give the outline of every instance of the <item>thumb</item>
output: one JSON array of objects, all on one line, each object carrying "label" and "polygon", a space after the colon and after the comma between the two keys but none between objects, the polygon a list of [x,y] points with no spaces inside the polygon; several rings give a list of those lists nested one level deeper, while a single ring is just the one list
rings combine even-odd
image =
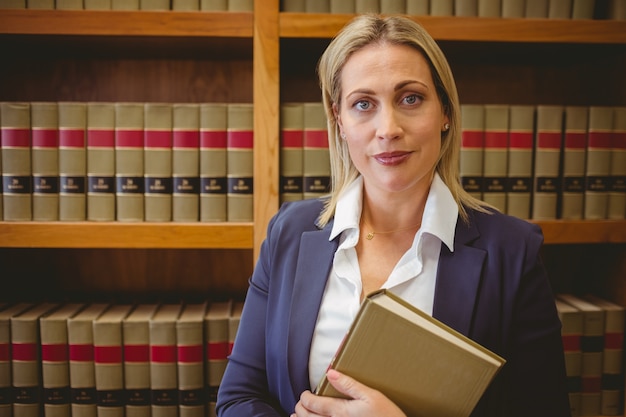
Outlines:
[{"label": "thumb", "polygon": [[330,368],[327,373],[327,378],[330,383],[336,390],[352,399],[359,399],[364,398],[369,388],[352,378],[340,372]]}]

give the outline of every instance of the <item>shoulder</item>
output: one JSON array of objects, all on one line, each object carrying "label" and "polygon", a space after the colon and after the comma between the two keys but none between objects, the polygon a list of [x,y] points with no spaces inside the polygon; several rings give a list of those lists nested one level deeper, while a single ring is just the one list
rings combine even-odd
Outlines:
[{"label": "shoulder", "polygon": [[515,247],[531,245],[538,247],[542,245],[543,241],[543,234],[539,226],[526,220],[494,211],[487,213],[474,210],[468,210],[469,218],[469,228],[475,228],[480,238],[490,246]]},{"label": "shoulder", "polygon": [[286,202],[282,204],[279,210],[273,217],[268,228],[268,235],[270,231],[274,233],[284,230],[288,230],[298,234],[308,230],[314,230],[318,229],[317,225],[317,220],[324,206],[324,200],[320,199],[308,199],[304,200],[291,202]]}]

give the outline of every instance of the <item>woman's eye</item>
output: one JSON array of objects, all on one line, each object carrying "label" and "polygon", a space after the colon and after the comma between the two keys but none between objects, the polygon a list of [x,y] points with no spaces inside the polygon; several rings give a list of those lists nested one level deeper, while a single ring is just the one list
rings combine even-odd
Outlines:
[{"label": "woman's eye", "polygon": [[417,95],[413,94],[411,95],[409,95],[404,98],[405,103],[410,105],[415,104],[419,101],[420,98]]},{"label": "woman's eye", "polygon": [[371,104],[367,101],[363,100],[359,101],[355,104],[355,105],[357,109],[361,110],[365,110],[369,109],[370,105]]}]

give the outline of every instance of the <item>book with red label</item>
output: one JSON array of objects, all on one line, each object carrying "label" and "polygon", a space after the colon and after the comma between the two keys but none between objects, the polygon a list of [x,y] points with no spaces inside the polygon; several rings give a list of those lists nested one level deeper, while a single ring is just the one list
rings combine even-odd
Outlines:
[{"label": "book with red label", "polygon": [[534,146],[535,107],[528,105],[511,105],[509,111],[509,142],[507,188],[507,214],[524,219],[530,218],[531,212],[533,158]]},{"label": "book with red label", "polygon": [[477,199],[483,199],[483,165],[484,157],[485,113],[484,105],[465,104],[461,106],[461,139],[460,162],[460,178],[464,190]]},{"label": "book with red label", "polygon": [[580,408],[582,385],[582,359],[581,342],[583,330],[583,316],[581,311],[577,308],[557,298],[555,302],[560,320],[562,325],[561,330],[562,340],[563,344],[568,393],[571,412],[573,417],[580,415]]},{"label": "book with red label", "polygon": [[144,118],[144,190],[145,220],[155,222],[167,222],[172,220],[172,106],[168,103],[146,103]]},{"label": "book with red label", "polygon": [[586,174],[585,201],[584,206],[584,218],[589,220],[606,219],[607,217],[609,187],[611,167],[611,154],[613,119],[613,108],[606,106],[590,106],[589,111]]},{"label": "book with red label", "polygon": [[233,301],[232,309],[229,318],[229,343],[228,354],[232,353],[233,348],[239,326],[244,305],[244,301]]},{"label": "book with red label", "polygon": [[304,108],[303,103],[283,103],[281,106],[281,116],[280,121],[281,125],[280,166],[280,186],[279,190],[281,203],[287,201],[295,201],[303,199],[303,154],[304,132]]},{"label": "book with red label", "polygon": [[253,130],[253,105],[249,103],[229,103],[227,107],[228,111],[227,144],[227,222],[253,222],[253,185],[254,181],[253,150],[254,137]]},{"label": "book with red label", "polygon": [[585,182],[585,165],[587,141],[588,108],[585,106],[565,106],[565,114],[563,156],[562,195],[560,218],[565,219],[583,219]]},{"label": "book with red label", "polygon": [[229,352],[229,323],[232,307],[232,301],[213,301],[209,306],[204,321],[204,328],[206,352],[206,383],[208,387],[208,404],[209,410],[215,410],[217,392],[227,365]]},{"label": "book with red label", "polygon": [[115,221],[115,103],[88,102],[87,108],[87,220],[94,221]]},{"label": "book with red label", "polygon": [[228,118],[227,103],[202,103],[200,109],[200,222],[222,222],[227,220],[227,170],[226,166],[227,156],[227,134]]},{"label": "book with red label", "polygon": [[190,104],[173,104],[173,135],[172,166],[173,186],[172,217],[173,221],[184,222],[198,222],[199,216],[200,172],[199,167],[200,159],[199,155],[200,149],[200,116],[198,104],[188,103]]},{"label": "book with red label", "polygon": [[614,107],[613,127],[611,143],[611,166],[608,199],[608,211],[607,218],[617,220],[626,218],[626,107]]},{"label": "book with red label", "polygon": [[126,222],[137,222],[144,221],[144,105],[140,103],[115,103],[115,151],[116,183],[116,220]]},{"label": "book with red label", "polygon": [[506,192],[508,152],[509,116],[509,112],[508,105],[485,105],[484,109],[485,121],[484,146],[483,159],[483,200],[497,208],[502,212],[506,214]]},{"label": "book with red label", "polygon": [[538,105],[537,110],[537,123],[535,141],[535,154],[533,188],[532,219],[537,220],[556,220],[559,209],[558,203],[561,192],[561,166],[560,162],[563,139],[563,120],[564,110],[562,106]]},{"label": "book with red label", "polygon": [[304,108],[304,127],[303,150],[303,199],[317,198],[326,195],[330,190],[330,167],[329,146],[327,128],[326,116],[323,104],[320,102],[307,102],[303,104]]},{"label": "book with red label", "polygon": [[31,154],[33,195],[32,199],[33,221],[59,221],[59,142],[58,119],[58,107],[56,102],[31,102],[31,129],[32,145]]},{"label": "book with red label", "polygon": [[178,382],[179,404],[179,417],[204,417],[206,401],[205,394],[204,365],[205,361],[203,336],[204,320],[207,308],[207,303],[192,303],[186,304],[176,323]]},{"label": "book with red label", "polygon": [[59,128],[59,179],[60,183],[59,216],[60,221],[86,221],[86,180],[87,176],[86,141],[87,116],[86,103],[76,102],[62,102],[58,104]]}]

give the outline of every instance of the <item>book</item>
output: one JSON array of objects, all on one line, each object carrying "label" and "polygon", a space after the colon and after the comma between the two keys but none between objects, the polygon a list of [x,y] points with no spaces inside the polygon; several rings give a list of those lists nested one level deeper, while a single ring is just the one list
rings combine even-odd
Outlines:
[{"label": "book", "polygon": [[253,0],[228,0],[228,11],[235,12],[252,12],[253,10]]},{"label": "book", "polygon": [[58,120],[58,107],[56,102],[30,102],[31,112],[31,132],[32,146],[31,153],[33,196],[32,201],[33,221],[59,221],[59,143]]},{"label": "book", "polygon": [[525,0],[501,0],[502,12],[502,18],[523,18],[525,14]]},{"label": "book", "polygon": [[626,20],[626,2],[623,0],[610,0],[609,2],[607,15],[609,19],[620,20]]},{"label": "book", "polygon": [[596,2],[595,0],[572,0],[571,11],[571,19],[593,19]]},{"label": "book", "polygon": [[227,132],[228,120],[227,103],[201,103],[200,109],[200,222],[222,222],[227,220],[227,164]]},{"label": "book", "polygon": [[430,5],[430,16],[454,16],[454,0],[441,0],[435,1],[431,0]]},{"label": "book", "polygon": [[548,16],[549,0],[525,0],[525,9],[524,17],[533,19],[542,18],[547,18]]},{"label": "book", "polygon": [[483,200],[497,208],[502,212],[506,214],[506,195],[508,151],[509,113],[508,105],[485,105],[484,110],[485,123],[484,138],[483,163]]},{"label": "book", "polygon": [[589,106],[589,113],[588,136],[587,148],[586,179],[584,213],[584,219],[605,219],[607,215],[610,174],[611,148],[613,121],[613,108],[608,106]]},{"label": "book", "polygon": [[535,139],[535,154],[533,188],[532,219],[539,220],[556,220],[559,207],[558,202],[561,192],[561,151],[563,139],[563,118],[564,110],[562,106],[538,105],[536,110],[537,114],[537,123]]},{"label": "book", "polygon": [[172,108],[170,103],[145,103],[144,112],[144,186],[144,221],[167,222],[172,220]]},{"label": "book", "polygon": [[626,107],[614,107],[613,126],[611,140],[611,147],[610,178],[608,194],[608,199],[607,218],[612,219],[622,219],[626,218]]},{"label": "book", "polygon": [[228,0],[200,0],[200,11],[227,11],[228,7]]},{"label": "book", "polygon": [[124,319],[132,309],[132,305],[122,304],[114,304],[93,321],[94,363],[97,398],[97,417],[124,417],[126,398],[124,386],[123,357],[123,333],[122,324]]},{"label": "book", "polygon": [[429,14],[429,0],[406,0],[406,14],[411,15],[421,16],[425,16]]},{"label": "book", "polygon": [[406,0],[380,0],[380,13],[385,14],[404,14],[406,11]]},{"label": "book", "polygon": [[176,322],[178,387],[179,397],[179,417],[205,417],[205,394],[204,365],[205,361],[204,354],[204,319],[207,308],[207,303],[190,303],[185,305]]},{"label": "book", "polygon": [[502,17],[502,6],[500,0],[478,0],[478,6],[477,4],[478,14],[479,17],[488,17],[497,18]]},{"label": "book", "polygon": [[553,19],[570,19],[572,16],[572,0],[549,0],[548,9],[548,18]]},{"label": "book", "polygon": [[232,353],[233,348],[239,326],[244,305],[244,301],[233,301],[232,307],[229,318],[228,343],[228,356]]},{"label": "book", "polygon": [[204,319],[204,329],[206,352],[206,376],[205,378],[208,389],[208,406],[209,410],[215,410],[217,395],[217,391],[222,380],[228,360],[229,350],[229,323],[232,307],[232,301],[215,301],[210,303]]},{"label": "book", "polygon": [[[411,305],[387,290],[380,290],[366,296],[350,328],[329,367],[354,378],[362,383],[383,393],[408,415],[426,415],[430,417],[457,416],[469,416],[486,389],[504,364],[504,359]],[[315,391],[319,395],[343,398],[342,394],[335,390],[324,376]]]},{"label": "book", "polygon": [[112,10],[139,10],[139,1],[141,0],[111,0],[111,6]]},{"label": "book", "polygon": [[509,111],[509,143],[507,185],[507,214],[529,220],[531,213],[532,181],[534,140],[535,106],[526,105],[511,105]]},{"label": "book", "polygon": [[116,220],[134,222],[144,221],[144,105],[140,103],[125,103],[117,102],[115,106],[115,140],[116,192]]},{"label": "book", "polygon": [[177,340],[176,331],[176,322],[181,312],[181,304],[162,304],[151,318],[149,323],[150,347],[150,358],[151,408],[152,417],[177,417],[178,413],[177,355],[176,344]]},{"label": "book", "polygon": [[125,417],[149,417],[151,413],[151,403],[150,382],[149,321],[158,307],[157,304],[142,303],[136,306],[128,316],[124,318],[122,325],[123,347],[124,386],[126,394]]},{"label": "book", "polygon": [[583,219],[585,179],[585,165],[587,141],[588,108],[584,106],[565,106],[565,113],[563,156],[562,195],[561,209],[559,217],[563,219]]},{"label": "book", "polygon": [[56,9],[55,8],[55,0],[27,0],[26,3],[26,8],[29,9],[50,10]]},{"label": "book", "polygon": [[330,166],[329,146],[325,111],[322,102],[307,102],[303,104],[304,117],[303,158],[303,199],[317,198],[328,193],[330,189],[330,177],[331,173]]},{"label": "book", "polygon": [[94,353],[93,322],[108,308],[108,304],[102,303],[95,303],[88,306],[72,317],[68,318],[67,327],[69,358],[69,366],[71,397],[71,417],[97,417],[96,405],[97,401],[95,376]]},{"label": "book", "polygon": [[40,343],[42,366],[41,364],[43,395],[44,417],[67,417],[71,416],[70,402],[71,396],[70,388],[68,328],[67,324],[68,320],[86,306],[80,303],[68,303],[48,314],[43,315],[40,319]]},{"label": "book", "polygon": [[580,408],[582,385],[582,361],[581,340],[583,332],[583,316],[581,311],[575,307],[557,298],[555,302],[561,325],[561,333],[564,351],[565,366],[567,381],[567,388],[571,412],[572,417],[578,417],[580,414]]},{"label": "book", "polygon": [[281,125],[280,134],[280,188],[279,190],[281,202],[303,200],[303,154],[304,132],[304,108],[303,103],[283,103],[281,106],[281,114],[280,121]]},{"label": "book", "polygon": [[84,0],[84,6],[85,10],[111,10],[112,8],[112,1],[110,0]]},{"label": "book", "polygon": [[199,0],[172,0],[172,5],[171,9],[173,10],[180,11],[196,11],[200,10],[200,7]]},{"label": "book", "polygon": [[172,175],[173,179],[172,220],[179,222],[197,222],[199,218],[199,209],[200,173],[199,167],[200,161],[200,117],[198,104],[191,103],[187,104],[178,103],[173,105],[173,122]]},{"label": "book", "polygon": [[59,216],[60,221],[86,221],[86,179],[87,173],[86,142],[87,115],[85,102],[59,102],[58,106],[59,128],[59,179],[60,183]]},{"label": "book", "polygon": [[305,0],[305,12],[310,13],[330,13],[330,0]]},{"label": "book", "polygon": [[87,102],[87,109],[87,220],[94,221],[115,221],[115,209],[115,103]]},{"label": "book", "polygon": [[139,0],[139,10],[170,10],[170,0]]},{"label": "book", "polygon": [[83,0],[55,0],[56,2],[56,6],[55,4],[56,9],[61,10],[82,10],[83,8]]},{"label": "book", "polygon": [[2,175],[3,221],[32,221],[32,184],[31,177],[32,173],[31,156],[31,129],[30,102],[1,102],[0,107],[0,145],[2,161]]},{"label": "book", "polygon": [[454,15],[460,17],[474,17],[478,16],[478,0],[454,0]]},{"label": "book", "polygon": [[330,0],[330,13],[335,14],[351,14],[356,12],[355,0]]},{"label": "book", "polygon": [[228,103],[227,108],[228,112],[227,118],[228,122],[227,133],[227,160],[226,164],[227,170],[227,222],[253,222],[253,184],[254,180],[253,163],[253,105],[249,103]]},{"label": "book", "polygon": [[460,178],[464,190],[477,199],[483,199],[483,165],[484,157],[485,109],[484,105],[464,104],[461,107],[461,133],[462,137],[461,141],[460,160]]},{"label": "book", "polygon": [[355,0],[355,12],[360,14],[367,13],[380,13],[380,4],[378,0]]}]

